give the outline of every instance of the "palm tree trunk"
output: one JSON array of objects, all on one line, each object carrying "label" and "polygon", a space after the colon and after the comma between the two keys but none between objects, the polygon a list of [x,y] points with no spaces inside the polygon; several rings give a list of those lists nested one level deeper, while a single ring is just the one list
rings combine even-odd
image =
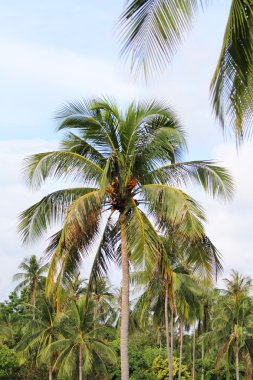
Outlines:
[{"label": "palm tree trunk", "polygon": [[78,362],[79,368],[79,380],[82,380],[82,373],[83,375],[82,367],[82,348],[80,344],[79,349],[79,364]]},{"label": "palm tree trunk", "polygon": [[236,380],[240,380],[239,369],[239,346],[237,338],[236,340]]},{"label": "palm tree trunk", "polygon": [[33,308],[32,312],[33,316],[33,320],[35,320],[35,315],[36,301],[35,290],[33,290],[32,297],[32,310]]},{"label": "palm tree trunk", "polygon": [[129,378],[128,348],[129,319],[129,266],[127,244],[127,239],[125,221],[126,219],[125,214],[121,214],[120,218],[121,234],[121,247],[122,269],[122,294],[121,317],[120,344],[121,360],[121,380],[128,380]]},{"label": "palm tree trunk", "polygon": [[168,314],[168,285],[166,282],[165,297],[165,325],[166,341],[167,353],[168,361],[169,377],[170,379],[170,365],[169,367],[170,359],[170,346],[169,331]]},{"label": "palm tree trunk", "polygon": [[193,337],[193,341],[192,356],[192,380],[195,380],[195,359],[196,343],[195,327],[195,326],[194,324]]},{"label": "palm tree trunk", "polygon": [[169,365],[170,369],[169,374],[169,379],[172,380],[173,380],[173,358],[174,340],[174,318],[173,311],[171,308],[171,315],[170,332],[171,343],[170,348],[170,358]]},{"label": "palm tree trunk", "polygon": [[182,365],[182,361],[183,345],[183,323],[180,319],[180,349],[179,362],[178,379],[179,380],[181,380]]},{"label": "palm tree trunk", "polygon": [[201,376],[201,380],[204,380],[205,375],[204,362],[203,364],[204,358],[204,342],[202,342],[202,353],[201,351],[202,363]]},{"label": "palm tree trunk", "polygon": [[53,374],[52,367],[53,366],[49,365],[49,369],[48,376],[49,374],[48,379],[51,380],[53,379]]}]

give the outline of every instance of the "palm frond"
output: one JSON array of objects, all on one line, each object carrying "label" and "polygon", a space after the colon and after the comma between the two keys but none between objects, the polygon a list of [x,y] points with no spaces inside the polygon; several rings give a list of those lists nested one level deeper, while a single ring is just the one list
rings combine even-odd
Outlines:
[{"label": "palm frond", "polygon": [[61,263],[60,276],[67,271],[67,272],[76,270],[81,258],[82,254],[87,254],[87,249],[92,243],[99,229],[99,223],[102,210],[102,205],[99,190],[95,190],[80,197],[72,203],[65,218],[64,224],[62,230],[52,237],[54,238],[50,243],[50,250],[55,246],[50,265],[47,278],[47,290],[49,291],[54,284],[54,278],[60,263]]},{"label": "palm frond", "polygon": [[146,78],[153,71],[160,70],[165,67],[170,60],[182,40],[184,34],[188,31],[195,14],[198,10],[207,1],[199,0],[132,0],[127,6],[122,15],[120,21],[120,34],[123,45],[121,53],[127,57],[131,56],[132,68],[137,74],[143,73]]},{"label": "palm frond", "polygon": [[227,169],[217,165],[214,161],[206,160],[204,161],[178,162],[164,166],[156,170],[152,173],[159,183],[167,183],[170,185],[180,185],[178,186],[186,185],[191,181],[201,185],[206,192],[211,194],[213,197],[220,196],[226,199],[230,199],[232,197],[234,188],[232,178]]},{"label": "palm frond", "polygon": [[182,191],[182,190],[165,185],[158,184],[143,185],[143,197],[146,201],[146,203],[144,202],[150,213],[153,215],[160,226],[164,226],[171,225],[180,229],[181,233],[190,236],[200,236],[203,232],[203,221],[206,221],[202,207],[192,198]]},{"label": "palm frond", "polygon": [[32,187],[36,188],[40,187],[45,180],[50,177],[58,179],[64,179],[67,177],[68,179],[77,180],[87,183],[97,183],[103,171],[101,167],[91,160],[79,154],[69,151],[55,151],[51,152],[41,153],[27,157],[24,170],[27,182]]},{"label": "palm frond", "polygon": [[118,225],[112,222],[110,217],[107,222],[96,252],[92,266],[89,278],[88,290],[92,289],[98,281],[106,275],[110,262],[118,262],[120,258],[119,256],[118,249],[120,238],[119,234]]},{"label": "palm frond", "polygon": [[62,223],[68,212],[69,206],[80,197],[97,189],[81,187],[82,188],[72,188],[56,191],[46,196],[40,201],[36,203],[31,207],[21,213],[19,217],[20,221],[18,227],[22,242],[27,243],[41,237],[53,224]]},{"label": "palm frond", "polygon": [[253,17],[253,9],[250,1],[233,0],[232,2],[224,36],[223,43],[218,63],[212,79],[211,86],[212,105],[215,114],[222,124],[223,128],[228,127],[233,131],[238,142],[251,134],[251,128],[253,117],[253,99],[251,90],[253,81],[253,39],[252,35]]},{"label": "palm frond", "polygon": [[191,265],[195,271],[199,272],[202,276],[204,275],[217,277],[222,271],[221,257],[221,253],[217,249],[211,241],[206,235],[204,235],[198,239],[193,239],[195,240],[190,241],[186,249],[187,253],[187,262]]},{"label": "palm frond", "polygon": [[127,237],[128,245],[130,253],[130,258],[136,268],[138,268],[144,265],[150,268],[160,254],[160,249],[162,245],[160,237],[157,232],[157,231],[143,211],[138,208],[136,201],[132,198],[132,208],[127,225]]}]

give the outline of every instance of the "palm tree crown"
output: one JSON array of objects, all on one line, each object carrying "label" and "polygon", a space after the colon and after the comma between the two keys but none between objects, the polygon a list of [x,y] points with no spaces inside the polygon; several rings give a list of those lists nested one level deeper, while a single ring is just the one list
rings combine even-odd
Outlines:
[{"label": "palm tree crown", "polygon": [[[152,216],[152,220],[160,223],[168,221],[179,225],[181,231],[202,232],[201,224],[205,219],[203,211],[199,204],[177,187],[185,184],[189,181],[197,182],[214,195],[229,197],[232,191],[232,183],[231,178],[226,170],[209,161],[178,162],[186,148],[186,144],[183,131],[176,117],[170,108],[155,101],[138,104],[132,103],[124,116],[114,103],[105,99],[66,105],[59,116],[63,120],[58,129],[69,130],[62,139],[60,150],[36,154],[26,159],[26,175],[29,185],[38,188],[48,177],[61,178],[78,181],[82,186],[57,191],[48,195],[21,214],[19,228],[23,241],[27,242],[38,238],[55,222],[63,222],[61,231],[54,235],[48,249],[53,255],[49,271],[49,283],[51,283],[59,262],[63,262],[59,274],[67,273],[77,266],[82,255],[87,255],[89,246],[100,233],[99,226],[103,215],[107,216],[107,222],[101,237],[103,245],[99,247],[100,266],[92,269],[99,271],[106,266],[105,250],[109,258],[115,259],[109,240],[112,231],[117,229],[117,218],[112,219],[111,214],[118,215],[124,212],[128,216],[127,235],[132,260],[152,257],[157,251],[155,240],[156,232],[148,216]],[[78,252],[70,250],[78,247]]]},{"label": "palm tree crown", "polygon": [[18,272],[13,276],[13,280],[16,281],[22,280],[16,287],[14,291],[18,291],[26,287],[28,288],[28,292],[32,305],[35,300],[35,294],[38,289],[42,287],[42,283],[45,278],[43,275],[47,272],[48,268],[48,264],[43,264],[42,259],[37,259],[36,255],[33,255],[29,258],[25,258],[23,262],[20,264],[19,269],[23,272]]}]

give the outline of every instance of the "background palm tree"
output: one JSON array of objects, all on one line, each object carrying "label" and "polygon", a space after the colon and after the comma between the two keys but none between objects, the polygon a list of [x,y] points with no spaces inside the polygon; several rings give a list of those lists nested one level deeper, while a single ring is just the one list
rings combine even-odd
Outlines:
[{"label": "background palm tree", "polygon": [[228,288],[219,295],[217,301],[214,305],[212,326],[213,330],[205,335],[205,340],[210,339],[219,349],[217,357],[216,367],[218,370],[221,359],[226,357],[228,372],[229,374],[231,364],[234,363],[236,371],[236,380],[240,380],[240,357],[244,361],[247,372],[251,366],[252,360],[252,354],[250,350],[252,343],[253,323],[252,325],[253,315],[253,307],[249,292],[252,287],[252,282],[250,278],[241,275],[237,272],[233,271],[230,279],[224,279]]},{"label": "background palm tree", "polygon": [[[182,321],[186,319],[186,308],[188,311],[188,317],[193,314],[193,310],[200,308],[198,297],[200,294],[198,290],[199,286],[196,280],[193,276],[194,270],[211,276],[222,268],[219,259],[220,254],[207,237],[203,236],[197,239],[190,240],[180,235],[174,228],[169,228],[167,232],[168,236],[163,242],[165,250],[162,255],[157,258],[157,261],[152,268],[148,268],[143,272],[138,272],[132,275],[132,282],[138,285],[144,286],[145,291],[136,306],[137,312],[140,320],[147,319],[146,310],[152,308],[155,318],[161,318],[165,326],[165,331],[168,361],[169,371],[169,379],[173,380],[173,361],[174,339],[174,323],[177,317],[180,319],[181,334],[180,341],[179,380],[181,376],[182,362],[182,346],[183,342],[182,333]],[[161,309],[165,311],[162,317]],[[144,309],[140,313],[140,308]]]},{"label": "background palm tree", "polygon": [[[253,19],[253,8],[251,0],[230,0],[231,4],[220,55],[211,83],[212,106],[223,127],[228,124],[238,140],[252,133],[253,99],[251,88],[252,84],[253,62],[253,39],[252,35]],[[151,72],[163,68],[169,61],[188,30],[197,11],[207,5],[209,0],[131,0],[121,15],[121,35],[123,43],[122,53],[127,56],[131,56],[132,66],[137,73],[143,69],[145,77]]]},{"label": "background palm tree", "polygon": [[104,359],[107,358],[113,361],[115,354],[103,338],[108,330],[108,328],[105,324],[99,326],[94,319],[94,312],[93,308],[96,307],[94,301],[90,300],[87,301],[85,296],[81,296],[77,301],[72,301],[59,323],[58,330],[58,339],[50,344],[47,349],[47,354],[52,356],[56,355],[54,366],[58,371],[58,378],[62,379],[77,378],[81,380],[92,370],[93,374],[102,369],[102,373],[106,374],[106,369],[104,365]]},{"label": "background palm tree", "polygon": [[17,273],[12,277],[14,281],[22,281],[16,286],[15,291],[18,291],[26,287],[27,287],[30,300],[31,304],[33,307],[33,318],[35,318],[36,294],[37,291],[42,288],[42,284],[45,279],[44,275],[48,269],[48,264],[43,264],[43,259],[37,259],[36,255],[33,255],[29,258],[25,258],[23,262],[21,263],[19,267],[22,271]]},{"label": "background palm tree", "polygon": [[62,120],[58,130],[66,130],[58,151],[35,154],[28,158],[26,164],[26,173],[28,184],[37,188],[49,177],[79,181],[83,186],[57,191],[48,195],[21,214],[19,228],[24,243],[42,236],[54,222],[61,222],[62,228],[52,238],[48,248],[51,259],[47,280],[48,292],[55,284],[54,280],[56,275],[56,287],[60,285],[63,278],[76,271],[83,258],[89,254],[94,240],[100,239],[92,270],[91,276],[97,277],[105,275],[110,259],[122,265],[121,350],[121,368],[123,380],[128,380],[129,277],[129,258],[136,269],[142,266],[151,267],[161,252],[162,243],[156,227],[167,223],[177,226],[181,233],[193,236],[202,235],[203,229],[204,214],[200,205],[179,187],[190,181],[195,181],[214,196],[230,197],[233,189],[231,177],[226,170],[209,161],[180,162],[180,157],[186,148],[186,144],[183,131],[175,115],[167,105],[155,101],[136,103],[132,103],[124,113],[120,111],[115,103],[107,99],[100,99],[87,102],[72,103],[64,107],[59,116]]},{"label": "background palm tree", "polygon": [[23,353],[21,354],[25,357],[31,355],[31,351],[35,353],[37,364],[45,363],[48,369],[48,379],[51,380],[53,379],[53,365],[51,356],[49,354],[45,359],[45,352],[50,350],[50,346],[57,338],[59,331],[59,322],[60,316],[57,314],[54,302],[52,296],[46,298],[44,293],[42,290],[39,294],[39,302],[36,308],[36,319],[28,320],[26,325],[24,326],[21,339],[16,348]]}]

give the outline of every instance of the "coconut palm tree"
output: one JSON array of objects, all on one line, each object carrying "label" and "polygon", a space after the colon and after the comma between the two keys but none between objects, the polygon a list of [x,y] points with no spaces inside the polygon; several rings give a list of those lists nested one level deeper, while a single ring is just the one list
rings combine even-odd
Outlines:
[{"label": "coconut palm tree", "polygon": [[37,291],[42,288],[42,283],[45,279],[44,275],[48,269],[48,264],[43,264],[43,259],[37,259],[36,255],[33,255],[29,258],[25,258],[23,262],[20,264],[19,268],[23,272],[18,272],[13,276],[13,280],[16,281],[22,280],[16,287],[15,290],[16,292],[26,287],[28,288],[28,292],[31,304],[33,307],[33,319],[35,319],[36,294]]},{"label": "coconut palm tree", "polygon": [[[223,39],[220,55],[211,83],[212,105],[215,113],[224,127],[226,120],[238,140],[252,132],[253,98],[251,89],[252,85],[253,61],[253,39],[252,35],[253,15],[253,8],[251,0],[230,0],[231,5]],[[137,73],[142,69],[146,77],[152,71],[162,69],[169,61],[188,30],[197,11],[209,2],[207,0],[129,0],[127,5],[121,16],[121,35],[123,43],[122,53],[127,56],[131,56],[132,66]]]},{"label": "coconut palm tree", "polygon": [[252,353],[250,347],[252,347],[252,342],[253,326],[252,322],[253,318],[253,306],[251,297],[249,295],[249,291],[252,287],[252,282],[249,277],[245,277],[233,271],[230,279],[225,279],[227,289],[220,294],[214,306],[212,326],[213,330],[205,335],[205,339],[210,339],[220,349],[217,356],[216,369],[218,370],[221,359],[226,357],[228,366],[228,374],[229,372],[229,366],[234,360],[236,371],[236,380],[240,380],[240,357],[244,361],[247,372],[252,362]]},{"label": "coconut palm tree", "polygon": [[203,233],[204,214],[199,204],[182,190],[180,186],[195,181],[214,196],[230,197],[232,190],[232,179],[226,170],[209,161],[179,162],[186,145],[183,130],[172,110],[164,104],[154,101],[137,103],[133,102],[123,114],[112,100],[105,99],[85,101],[65,105],[59,114],[61,121],[58,129],[65,132],[59,150],[45,153],[39,153],[27,158],[25,171],[27,180],[31,187],[39,188],[47,178],[74,180],[79,186],[57,191],[48,195],[20,215],[19,231],[24,242],[33,241],[44,233],[54,222],[60,222],[63,226],[52,238],[48,248],[51,259],[47,280],[48,292],[54,285],[59,286],[64,277],[76,270],[82,259],[90,253],[93,242],[100,240],[92,269],[92,277],[102,276],[106,273],[110,259],[122,265],[121,350],[121,368],[123,380],[128,379],[129,276],[129,258],[136,268],[143,266],[151,267],[161,252],[161,240],[154,226],[169,223],[178,227],[182,234],[195,236]]},{"label": "coconut palm tree", "polygon": [[106,370],[104,363],[105,358],[113,361],[115,356],[114,351],[111,349],[103,338],[103,336],[108,330],[106,324],[98,326],[94,318],[94,307],[96,307],[94,301],[90,300],[87,301],[85,296],[81,296],[76,302],[72,301],[67,311],[62,317],[58,327],[59,329],[58,339],[47,347],[47,356],[56,357],[54,368],[58,370],[58,379],[78,378],[80,380],[84,379],[84,374],[88,374],[92,371],[97,372],[101,368],[105,374]]},{"label": "coconut palm tree", "polygon": [[169,370],[169,379],[173,380],[173,360],[174,338],[174,323],[177,316],[180,319],[181,327],[179,380],[181,375],[182,353],[182,321],[186,314],[186,308],[188,311],[188,316],[192,315],[194,310],[199,309],[199,299],[200,292],[198,291],[199,285],[193,276],[193,272],[201,269],[202,273],[206,271],[209,276],[214,269],[216,271],[221,269],[221,265],[219,259],[219,253],[214,246],[206,236],[192,240],[186,239],[171,228],[168,230],[168,237],[164,241],[164,252],[158,259],[150,272],[149,268],[143,272],[138,272],[132,275],[132,281],[138,285],[144,286],[145,290],[137,306],[137,310],[141,305],[143,312],[138,312],[141,319],[145,316],[146,309],[151,307],[156,318],[158,313],[161,319],[161,309],[164,309],[164,320]]},{"label": "coconut palm tree", "polygon": [[59,322],[60,316],[57,314],[52,295],[47,299],[42,291],[39,296],[39,300],[38,304],[36,308],[36,319],[29,320],[23,328],[23,333],[20,341],[17,346],[17,350],[22,352],[25,357],[30,355],[31,351],[35,352],[36,358],[38,364],[45,363],[48,368],[48,379],[51,380],[53,379],[53,366],[52,359],[49,354],[46,359],[44,353],[49,350],[49,346],[56,340],[59,332]]},{"label": "coconut palm tree", "polygon": [[94,317],[100,321],[100,322],[112,324],[115,322],[117,313],[114,308],[115,302],[115,295],[113,291],[112,287],[107,277],[98,277],[93,285],[90,282],[90,296],[94,301],[95,305],[94,309],[95,313]]},{"label": "coconut palm tree", "polygon": [[[204,334],[208,332],[211,328],[211,310],[214,299],[214,297],[213,282],[209,279],[211,278],[205,278],[201,283],[200,305],[200,309],[198,325],[198,329],[200,333],[200,334]],[[204,380],[205,376],[204,360],[205,356],[205,341],[200,336],[201,352],[202,367],[201,370],[201,380]]]}]

